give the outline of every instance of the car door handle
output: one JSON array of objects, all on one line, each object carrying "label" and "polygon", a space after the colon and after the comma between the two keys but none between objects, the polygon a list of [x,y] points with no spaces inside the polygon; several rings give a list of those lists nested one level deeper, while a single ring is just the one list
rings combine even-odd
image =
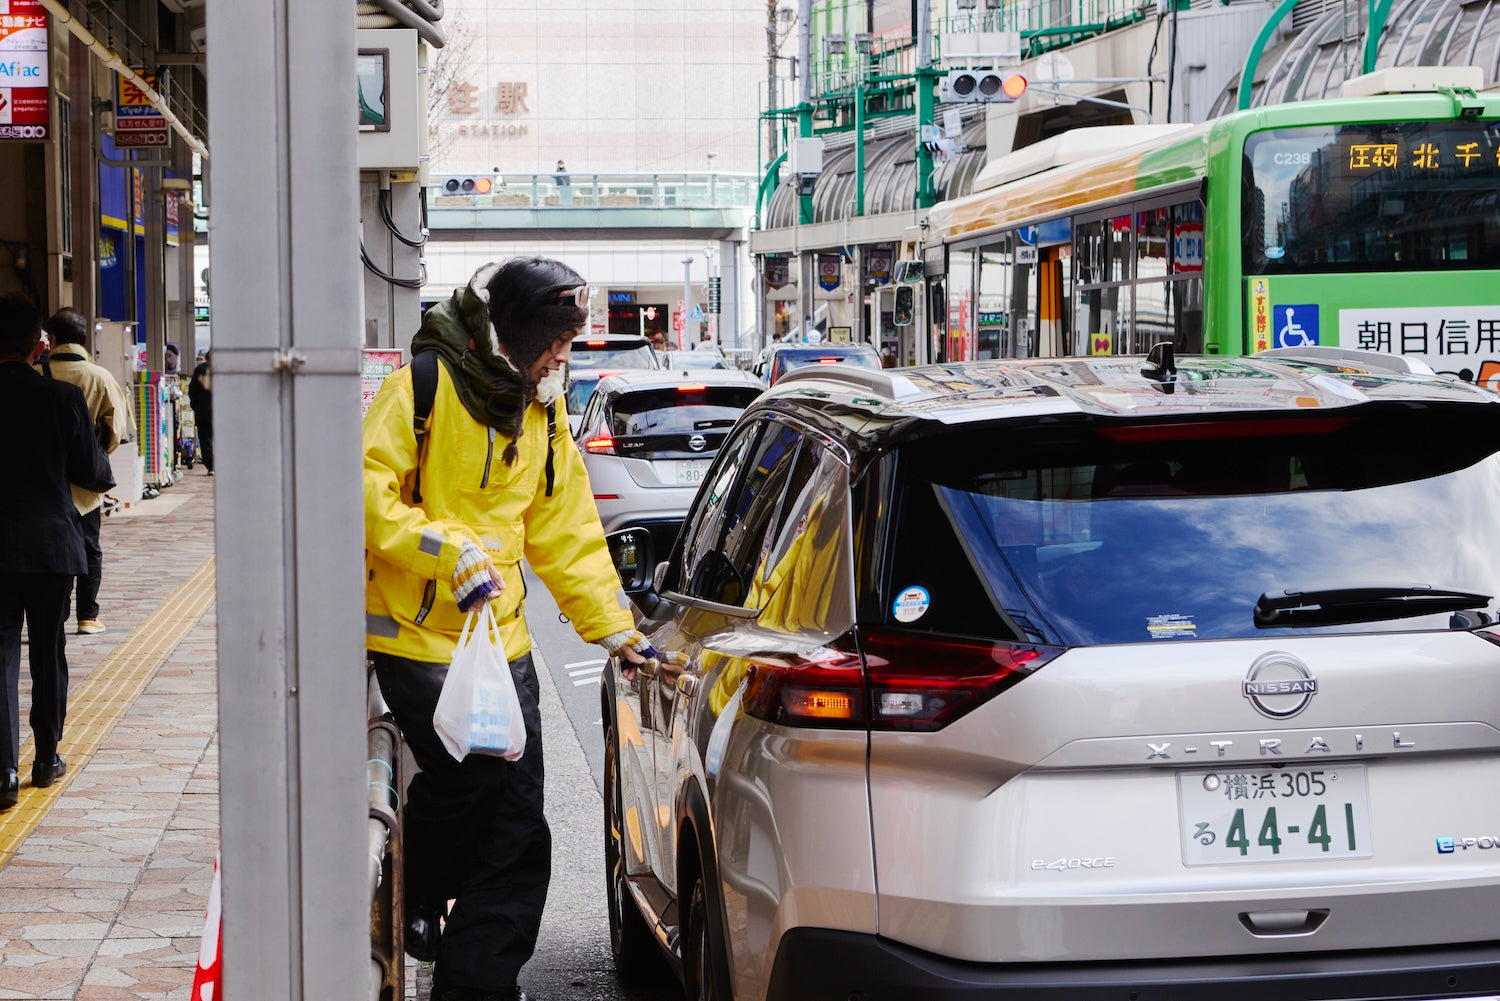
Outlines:
[{"label": "car door handle", "polygon": [[692,697],[698,686],[699,680],[697,676],[685,673],[678,676],[676,686],[679,693],[686,697]]},{"label": "car door handle", "polygon": [[1239,918],[1242,924],[1251,934],[1261,937],[1285,937],[1313,934],[1329,917],[1330,909],[1321,909],[1245,912],[1240,913]]},{"label": "car door handle", "polygon": [[[659,667],[659,661],[654,658],[646,658],[644,662],[635,666],[637,671],[642,675],[648,678],[653,678],[657,675]],[[628,665],[628,661],[623,662]]]}]

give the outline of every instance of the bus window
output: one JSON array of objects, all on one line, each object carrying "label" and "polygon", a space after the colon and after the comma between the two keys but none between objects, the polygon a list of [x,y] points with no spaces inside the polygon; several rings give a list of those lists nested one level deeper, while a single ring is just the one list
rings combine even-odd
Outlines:
[{"label": "bus window", "polygon": [[1013,256],[1006,242],[982,249],[979,255],[978,320],[976,358],[980,359],[1018,356],[1012,338],[1010,293],[1013,279]]}]

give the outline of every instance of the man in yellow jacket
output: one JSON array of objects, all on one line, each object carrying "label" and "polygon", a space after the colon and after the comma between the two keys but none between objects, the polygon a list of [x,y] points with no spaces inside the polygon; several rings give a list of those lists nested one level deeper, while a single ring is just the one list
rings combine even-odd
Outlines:
[{"label": "man in yellow jacket", "polygon": [[[582,639],[638,664],[650,647],[637,631],[618,583],[580,456],[568,436],[562,371],[572,342],[588,322],[588,287],[576,272],[557,261],[531,257],[481,269],[467,287],[427,311],[412,345],[413,359],[430,350],[438,355],[436,394],[420,445],[414,429],[416,410],[412,364],[387,377],[364,419],[364,492],[367,557],[367,646],[385,699],[421,769],[406,795],[404,807],[408,952],[436,963],[433,1001],[525,1000],[515,980],[534,949],[550,876],[551,834],[543,814],[543,768],[537,681],[524,614],[523,557],[536,571]],[[466,613],[486,600],[492,602],[526,721],[526,753],[515,762],[477,753],[455,762],[432,728],[433,713]]]},{"label": "man in yellow jacket", "polygon": [[[77,310],[65,307],[52,315],[43,325],[53,344],[48,361],[37,366],[51,377],[78,386],[83,392],[90,417],[101,445],[110,454],[133,433],[133,421],[129,399],[110,371],[93,362],[86,348],[89,323]],[[88,571],[77,578],[75,611],[77,632],[81,634],[101,633],[107,628],[101,619],[98,598],[102,577],[102,552],[101,541],[103,495],[73,484],[72,495],[84,536]]]}]

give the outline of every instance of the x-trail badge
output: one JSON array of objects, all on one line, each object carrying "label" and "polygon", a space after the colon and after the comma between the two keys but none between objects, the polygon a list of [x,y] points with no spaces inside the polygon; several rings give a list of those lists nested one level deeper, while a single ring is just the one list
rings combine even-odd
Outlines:
[{"label": "x-trail badge", "polygon": [[1284,652],[1275,651],[1262,655],[1253,662],[1242,684],[1242,693],[1257,711],[1272,719],[1285,719],[1295,716],[1304,710],[1318,690],[1318,684],[1308,668],[1297,658]]}]

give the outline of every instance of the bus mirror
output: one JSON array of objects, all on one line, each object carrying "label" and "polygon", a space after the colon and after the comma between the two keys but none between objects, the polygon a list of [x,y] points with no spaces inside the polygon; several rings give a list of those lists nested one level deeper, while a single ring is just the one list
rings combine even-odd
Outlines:
[{"label": "bus mirror", "polygon": [[915,298],[913,286],[907,285],[897,286],[895,293],[895,305],[893,318],[895,325],[904,327],[912,324],[914,320],[914,302]]}]

